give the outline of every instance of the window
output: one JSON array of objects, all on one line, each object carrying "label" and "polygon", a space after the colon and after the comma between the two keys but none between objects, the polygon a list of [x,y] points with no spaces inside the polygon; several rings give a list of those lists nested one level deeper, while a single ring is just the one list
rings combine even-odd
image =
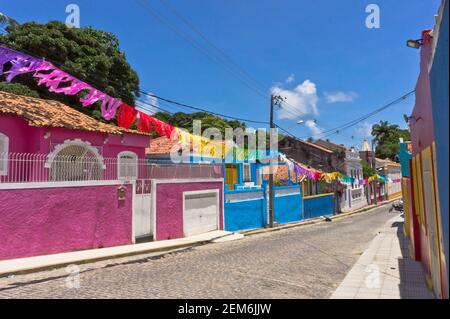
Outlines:
[{"label": "window", "polygon": [[243,182],[249,182],[251,181],[250,164],[246,163],[244,163],[243,166]]},{"label": "window", "polygon": [[97,180],[102,180],[103,160],[96,147],[91,146],[88,142],[84,142],[78,139],[74,140],[68,140],[63,143],[56,146],[54,151],[50,153],[45,167],[50,168],[49,175],[49,179],[52,181],[74,181]]},{"label": "window", "polygon": [[125,151],[118,154],[118,179],[134,180],[137,179],[137,156],[134,152]]},{"label": "window", "polygon": [[5,135],[1,133],[0,134],[0,176],[5,175],[7,175],[8,171],[8,158],[9,138]]}]

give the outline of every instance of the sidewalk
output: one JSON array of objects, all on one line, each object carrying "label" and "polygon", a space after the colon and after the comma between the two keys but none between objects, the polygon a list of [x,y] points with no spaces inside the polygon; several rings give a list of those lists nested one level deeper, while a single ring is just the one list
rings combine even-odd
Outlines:
[{"label": "sidewalk", "polygon": [[331,297],[333,299],[430,299],[435,298],[433,294],[426,286],[425,275],[422,265],[418,262],[409,259],[408,246],[408,239],[404,238],[403,233],[403,217],[397,215],[382,227],[377,235],[368,248],[361,256],[353,267],[346,276],[343,281]]},{"label": "sidewalk", "polygon": [[145,253],[165,251],[209,243],[210,242],[221,242],[240,239],[244,237],[243,235],[231,232],[221,230],[217,230],[198,235],[182,238],[121,246],[105,248],[85,250],[73,252],[55,254],[0,261],[0,277],[11,274],[31,272],[45,269],[65,266],[71,264],[78,264],[97,261],[117,257],[121,257]]}]

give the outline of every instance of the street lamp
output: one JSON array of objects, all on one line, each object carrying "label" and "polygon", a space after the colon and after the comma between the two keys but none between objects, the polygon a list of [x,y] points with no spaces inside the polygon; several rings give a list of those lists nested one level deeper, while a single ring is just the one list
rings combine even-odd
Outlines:
[{"label": "street lamp", "polygon": [[411,48],[419,49],[421,47],[422,43],[422,39],[419,39],[415,40],[409,39],[408,41],[407,39],[406,45]]}]

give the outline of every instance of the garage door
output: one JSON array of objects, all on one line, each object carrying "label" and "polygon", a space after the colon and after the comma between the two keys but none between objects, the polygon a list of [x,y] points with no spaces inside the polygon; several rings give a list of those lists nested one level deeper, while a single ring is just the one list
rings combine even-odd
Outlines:
[{"label": "garage door", "polygon": [[183,223],[184,236],[189,236],[203,233],[214,230],[217,230],[218,219],[218,192],[214,191],[215,192],[199,193],[184,193],[184,200]]}]

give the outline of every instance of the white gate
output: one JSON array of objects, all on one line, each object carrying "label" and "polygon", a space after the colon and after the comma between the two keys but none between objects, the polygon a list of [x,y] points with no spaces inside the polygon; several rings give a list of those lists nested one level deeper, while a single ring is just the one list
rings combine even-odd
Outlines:
[{"label": "white gate", "polygon": [[151,215],[151,180],[136,180],[136,185],[134,197],[133,217],[134,229],[134,236],[136,240],[143,238],[151,237],[153,233]]}]

